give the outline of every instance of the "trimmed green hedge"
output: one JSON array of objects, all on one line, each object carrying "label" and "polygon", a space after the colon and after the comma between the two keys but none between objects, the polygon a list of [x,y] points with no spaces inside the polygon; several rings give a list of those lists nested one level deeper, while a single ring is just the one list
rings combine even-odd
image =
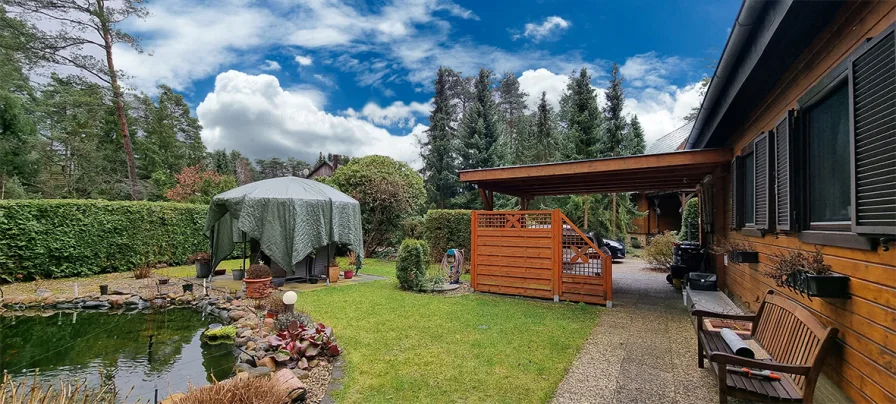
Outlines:
[{"label": "trimmed green hedge", "polygon": [[426,214],[424,220],[424,237],[431,250],[431,259],[434,261],[440,261],[442,257],[448,249],[452,248],[459,249],[464,249],[465,257],[469,256],[470,252],[471,226],[471,210],[429,210]]},{"label": "trimmed green hedge", "polygon": [[92,200],[28,200],[24,201],[0,201],[0,278],[8,281],[81,276],[103,273],[128,271],[140,265],[158,263],[183,264],[188,256],[198,251],[208,251],[209,243],[203,232],[207,208],[203,205],[156,202],[115,202]]}]

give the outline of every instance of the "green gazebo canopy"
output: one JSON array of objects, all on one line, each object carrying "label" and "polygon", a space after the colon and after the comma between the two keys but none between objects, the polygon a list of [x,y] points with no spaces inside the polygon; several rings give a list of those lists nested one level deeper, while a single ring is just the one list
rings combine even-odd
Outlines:
[{"label": "green gazebo canopy", "polygon": [[276,263],[294,276],[294,265],[319,248],[334,243],[342,244],[362,255],[363,248],[360,206],[356,200],[333,188],[317,181],[293,177],[283,177],[254,182],[214,196],[209,207],[204,231],[211,239],[212,269],[232,253],[236,243],[252,239],[257,240],[265,253]]}]

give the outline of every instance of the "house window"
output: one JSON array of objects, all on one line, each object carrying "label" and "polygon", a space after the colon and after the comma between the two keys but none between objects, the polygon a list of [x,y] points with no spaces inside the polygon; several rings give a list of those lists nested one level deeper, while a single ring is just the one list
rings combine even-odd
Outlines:
[{"label": "house window", "polygon": [[844,225],[848,228],[851,217],[851,193],[850,148],[849,91],[844,81],[818,101],[806,109],[806,156],[807,170],[808,212],[810,227],[826,226],[830,230],[832,225]]},{"label": "house window", "polygon": [[743,164],[744,180],[743,186],[744,194],[744,223],[748,226],[754,226],[755,224],[755,169],[755,152],[744,156]]}]

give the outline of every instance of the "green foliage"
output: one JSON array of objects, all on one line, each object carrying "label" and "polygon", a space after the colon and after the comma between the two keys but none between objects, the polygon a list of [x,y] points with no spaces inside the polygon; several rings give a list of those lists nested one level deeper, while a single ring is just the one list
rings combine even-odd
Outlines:
[{"label": "green foliage", "polygon": [[432,112],[429,117],[430,124],[425,141],[421,145],[421,157],[423,161],[423,166],[421,172],[424,178],[426,191],[429,197],[429,201],[440,208],[446,207],[449,200],[456,195],[459,187],[456,159],[454,155],[454,145],[456,134],[454,120],[456,109],[451,94],[451,70],[446,68],[439,68],[438,74],[434,84],[435,90]]},{"label": "green foliage", "polygon": [[495,145],[498,139],[500,131],[499,113],[498,108],[493,96],[491,86],[491,78],[492,72],[486,69],[481,69],[474,85],[475,94],[474,101],[470,108],[465,112],[461,121],[460,130],[461,147],[459,155],[461,159],[461,168],[466,169],[491,168],[498,165],[498,155]]},{"label": "green foliage", "polygon": [[437,262],[448,249],[463,249],[467,255],[470,253],[471,234],[471,211],[467,210],[429,210],[426,214],[424,220],[424,236],[427,243],[431,250],[431,254],[430,258],[431,262]]},{"label": "green foliage", "polygon": [[402,230],[401,234],[402,234],[401,238],[402,240],[406,238],[421,239],[424,237],[424,217],[420,216],[415,216],[404,219],[401,224]]},{"label": "green foliage", "polygon": [[601,141],[599,157],[613,157],[627,154],[622,150],[625,137],[625,130],[628,124],[623,114],[623,110],[625,101],[624,90],[622,85],[623,79],[619,71],[618,65],[614,62],[611,72],[611,76],[608,87],[605,93],[605,97],[606,105],[604,109],[605,125],[604,135]]},{"label": "green foliage", "polygon": [[691,198],[686,204],[682,217],[682,225],[678,237],[679,241],[698,241],[699,237],[699,203],[698,198]]},{"label": "green foliage", "polygon": [[371,256],[374,251],[387,246],[392,242],[394,235],[401,231],[401,223],[405,218],[418,214],[422,208],[426,197],[422,177],[408,165],[384,156],[372,155],[361,158],[354,159],[334,172],[333,176],[323,181],[355,199],[360,203],[364,241],[365,256]]},{"label": "green foliage", "polygon": [[572,74],[560,102],[560,119],[566,124],[567,136],[566,143],[570,146],[565,152],[565,159],[572,160],[595,158],[600,156],[600,141],[603,135],[604,118],[597,103],[596,90],[591,84],[591,78],[586,69],[582,68],[578,75]]},{"label": "green foliage", "polygon": [[405,239],[402,243],[399,249],[396,267],[396,276],[401,288],[414,291],[421,290],[427,283],[427,271],[429,264],[429,248],[425,241],[413,239]]},{"label": "green foliage", "polygon": [[676,232],[665,232],[650,238],[644,251],[644,258],[650,266],[657,268],[667,268],[672,264],[673,258],[673,250],[674,244],[677,240]]},{"label": "green foliage", "polygon": [[634,115],[629,123],[629,124],[622,147],[623,153],[626,155],[635,155],[644,154],[646,150],[646,144],[644,131],[636,114]]},{"label": "green foliage", "polygon": [[203,232],[206,210],[206,206],[156,202],[121,202],[70,200],[26,200],[22,201],[0,201],[0,278],[11,280],[81,276],[103,273],[129,271],[136,267],[150,263],[181,264],[192,253],[208,249],[209,243]]},{"label": "green foliage", "polygon": [[210,344],[233,343],[237,329],[235,325],[228,325],[213,329],[207,329],[201,336],[203,341]]},{"label": "green foliage", "polygon": [[556,161],[559,155],[558,150],[557,130],[556,117],[552,108],[546,99],[546,92],[543,91],[537,109],[534,114],[535,120],[535,127],[530,139],[527,143],[527,163],[544,163]]},{"label": "green foliage", "polygon": [[135,146],[139,153],[137,160],[138,167],[144,176],[162,172],[172,176],[186,167],[201,164],[205,159],[205,148],[200,135],[202,127],[197,118],[192,116],[189,107],[182,96],[167,86],[161,84],[156,102],[146,95],[140,97],[132,113],[135,117],[132,121],[135,129],[140,129],[143,135],[135,139]]}]

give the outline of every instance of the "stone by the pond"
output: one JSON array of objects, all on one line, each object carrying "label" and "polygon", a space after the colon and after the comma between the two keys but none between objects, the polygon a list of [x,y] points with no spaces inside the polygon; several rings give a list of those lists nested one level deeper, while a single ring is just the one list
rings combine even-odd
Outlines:
[{"label": "stone by the pond", "polygon": [[207,329],[210,330],[215,330],[221,328],[223,325],[219,323],[213,323],[209,325],[208,325]]},{"label": "stone by the pond", "polygon": [[273,357],[266,357],[256,362],[259,368],[263,366],[268,368],[272,370],[276,370],[276,363]]},{"label": "stone by the pond", "polygon": [[56,309],[67,310],[71,310],[80,308],[80,306],[76,304],[68,303],[58,303],[55,305]]},{"label": "stone by the pond", "polygon": [[229,313],[229,318],[233,321],[238,321],[245,317],[246,315],[245,311],[239,310],[234,310]]},{"label": "stone by the pond", "polygon": [[38,296],[43,298],[52,295],[52,291],[49,290],[44,288],[40,288],[36,290],[37,297]]},{"label": "stone by the pond", "polygon": [[109,303],[101,301],[86,301],[81,307],[84,309],[107,309],[112,306]]},{"label": "stone by the pond", "polygon": [[131,290],[124,288],[116,288],[118,289],[114,289],[109,293],[112,295],[127,295],[131,294]]},{"label": "stone by the pond", "polygon": [[308,379],[310,376],[310,372],[300,369],[291,369],[292,373],[298,378],[304,380],[304,379]]},{"label": "stone by the pond", "polygon": [[239,358],[239,362],[242,364],[254,364],[255,362],[255,358],[249,354],[245,353],[240,353]]},{"label": "stone by the pond", "polygon": [[237,363],[234,367],[234,372],[237,374],[248,372],[255,367],[248,363],[240,362],[242,363]]},{"label": "stone by the pond", "polygon": [[257,343],[253,341],[250,340],[246,345],[245,347],[247,351],[251,350],[255,350],[257,346]]},{"label": "stone by the pond", "polygon": [[248,338],[244,337],[237,337],[239,338],[235,338],[234,343],[238,346],[242,347],[246,345],[248,342],[249,341]]},{"label": "stone by the pond", "polygon": [[113,307],[120,307],[124,305],[125,301],[125,300],[124,296],[114,295],[113,296],[109,296],[107,302]]},{"label": "stone by the pond", "polygon": [[259,366],[249,370],[247,373],[252,377],[257,377],[267,375],[271,373],[272,369],[264,366]]},{"label": "stone by the pond", "polygon": [[125,301],[124,304],[129,306],[133,306],[140,305],[143,301],[140,297],[135,295],[136,296],[132,296]]}]

